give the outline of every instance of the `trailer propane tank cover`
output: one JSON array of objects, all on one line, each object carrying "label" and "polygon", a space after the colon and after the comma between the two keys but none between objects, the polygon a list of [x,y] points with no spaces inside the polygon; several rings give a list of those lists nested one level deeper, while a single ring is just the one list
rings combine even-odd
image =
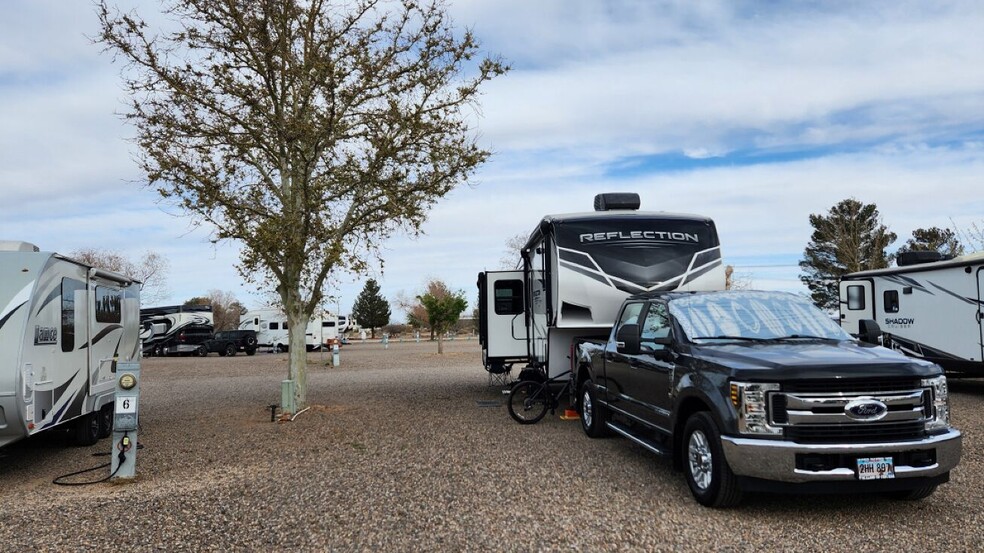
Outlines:
[{"label": "trailer propane tank cover", "polygon": [[140,367],[137,362],[118,363],[115,396],[111,457],[112,461],[111,470],[111,480],[133,479],[135,475],[137,444]]}]

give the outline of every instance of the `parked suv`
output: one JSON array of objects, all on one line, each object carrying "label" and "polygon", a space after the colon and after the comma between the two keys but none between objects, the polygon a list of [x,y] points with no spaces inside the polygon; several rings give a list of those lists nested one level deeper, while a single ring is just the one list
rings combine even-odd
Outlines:
[{"label": "parked suv", "polygon": [[239,351],[243,351],[248,355],[255,355],[257,348],[257,336],[255,330],[232,330],[216,332],[212,338],[205,343],[208,352],[216,352],[221,356],[233,356]]}]

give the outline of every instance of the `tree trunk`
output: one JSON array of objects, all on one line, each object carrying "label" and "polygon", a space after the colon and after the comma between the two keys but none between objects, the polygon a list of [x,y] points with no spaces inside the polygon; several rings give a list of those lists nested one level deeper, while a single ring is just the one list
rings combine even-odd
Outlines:
[{"label": "tree trunk", "polygon": [[438,346],[438,352],[439,354],[443,354],[443,333],[439,333],[437,336]]},{"label": "tree trunk", "polygon": [[288,378],[295,381],[295,400],[298,411],[306,407],[306,366],[307,360],[306,339],[305,335],[308,321],[308,317],[299,312],[301,307],[297,305],[292,309],[285,309],[289,326],[288,330],[289,356]]}]

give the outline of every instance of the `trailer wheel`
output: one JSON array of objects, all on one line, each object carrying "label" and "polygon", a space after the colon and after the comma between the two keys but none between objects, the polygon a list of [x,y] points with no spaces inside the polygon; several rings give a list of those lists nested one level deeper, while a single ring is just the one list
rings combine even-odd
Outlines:
[{"label": "trailer wheel", "polygon": [[287,351],[287,347],[281,344],[277,344],[275,349],[277,353],[284,353]]},{"label": "trailer wheel", "polygon": [[114,409],[113,404],[108,404],[99,411],[98,419],[99,421],[99,437],[100,439],[109,437],[112,433],[114,414]]},{"label": "trailer wheel", "polygon": [[236,345],[231,343],[226,346],[225,350],[225,354],[228,356],[235,356],[237,351]]},{"label": "trailer wheel", "polygon": [[72,431],[72,441],[75,445],[83,447],[94,445],[100,439],[101,424],[97,413],[89,413],[74,420]]}]

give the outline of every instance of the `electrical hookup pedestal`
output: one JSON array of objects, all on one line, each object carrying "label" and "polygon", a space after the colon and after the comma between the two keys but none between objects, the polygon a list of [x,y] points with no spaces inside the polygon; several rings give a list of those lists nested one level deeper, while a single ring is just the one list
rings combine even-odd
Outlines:
[{"label": "electrical hookup pedestal", "polygon": [[140,369],[139,363],[118,363],[117,369],[111,455],[112,459],[110,478],[114,481],[121,480],[132,480],[136,477],[135,469],[136,465],[139,393]]}]

